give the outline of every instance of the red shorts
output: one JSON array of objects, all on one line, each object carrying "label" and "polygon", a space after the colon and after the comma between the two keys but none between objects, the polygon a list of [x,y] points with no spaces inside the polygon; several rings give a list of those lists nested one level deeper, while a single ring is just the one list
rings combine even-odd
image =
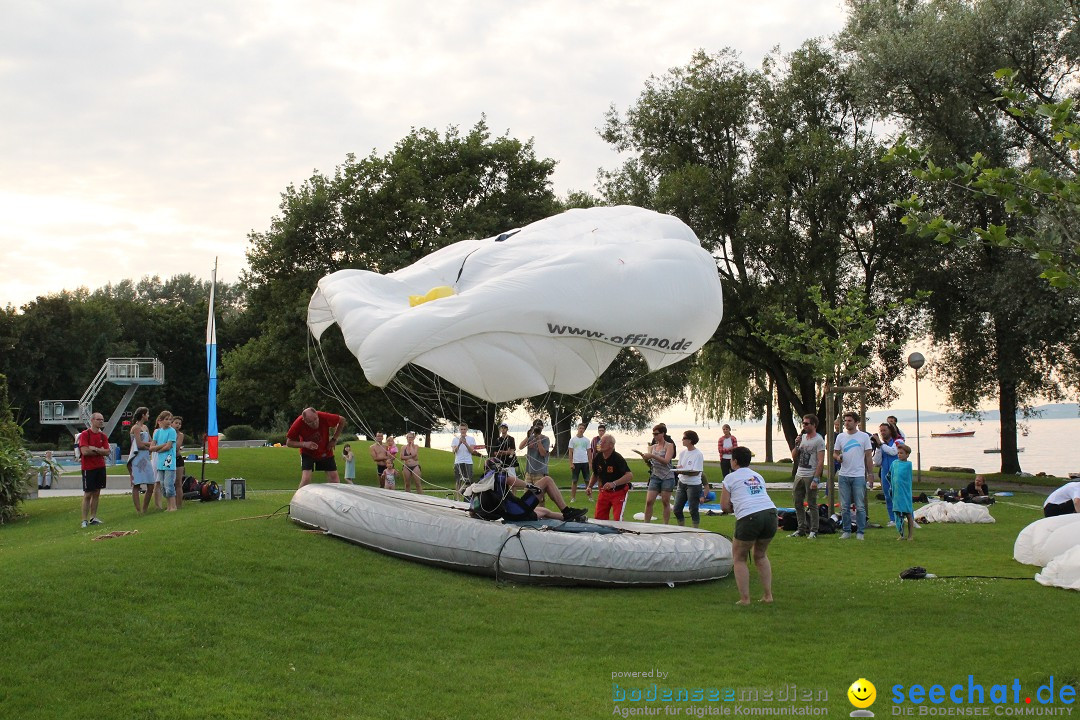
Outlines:
[{"label": "red shorts", "polygon": [[[620,520],[630,487],[629,485],[625,485],[614,491],[600,490],[598,497],[594,515],[595,519],[606,519]],[[609,518],[609,514],[614,516]]]}]

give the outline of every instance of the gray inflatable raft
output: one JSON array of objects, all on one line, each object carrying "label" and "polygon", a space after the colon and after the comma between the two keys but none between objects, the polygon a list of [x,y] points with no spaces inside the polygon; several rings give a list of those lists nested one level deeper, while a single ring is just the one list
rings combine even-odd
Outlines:
[{"label": "gray inflatable raft", "polygon": [[[691,528],[630,522],[591,521],[587,523],[559,523],[552,521],[522,524],[480,520],[469,516],[467,503],[363,486],[320,483],[299,489],[291,501],[290,515],[295,522],[390,555],[460,571],[485,575],[516,582],[617,587],[674,584],[715,580],[730,574],[732,567],[731,543],[724,535]],[[605,529],[599,533],[590,531],[595,524]]]}]

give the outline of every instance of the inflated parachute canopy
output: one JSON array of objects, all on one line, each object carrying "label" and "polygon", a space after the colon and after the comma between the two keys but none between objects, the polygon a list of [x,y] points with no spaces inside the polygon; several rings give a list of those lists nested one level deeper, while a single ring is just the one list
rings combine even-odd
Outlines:
[{"label": "inflated parachute canopy", "polygon": [[308,305],[308,326],[316,340],[335,322],[370,383],[383,388],[409,363],[420,365],[468,392],[493,403],[554,392],[579,393],[591,385],[624,347],[635,347],[653,371],[690,356],[712,336],[722,319],[722,292],[714,258],[703,249],[692,230],[675,217],[635,207],[623,206],[572,210],[492,238],[459,242],[441,249],[406,268],[384,276],[364,270],[343,270],[322,278]]}]

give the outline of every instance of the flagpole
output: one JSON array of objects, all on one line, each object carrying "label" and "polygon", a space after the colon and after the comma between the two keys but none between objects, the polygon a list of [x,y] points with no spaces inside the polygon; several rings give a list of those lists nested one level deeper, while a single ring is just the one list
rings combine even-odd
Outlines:
[{"label": "flagpole", "polygon": [[219,258],[215,257],[210,294],[206,338],[208,389],[207,428],[204,434],[202,453],[202,467],[201,480],[205,481],[205,466],[208,455],[210,459],[214,460],[218,459],[218,434],[216,405],[217,377],[216,373],[217,357],[216,323],[215,312],[216,278]]}]

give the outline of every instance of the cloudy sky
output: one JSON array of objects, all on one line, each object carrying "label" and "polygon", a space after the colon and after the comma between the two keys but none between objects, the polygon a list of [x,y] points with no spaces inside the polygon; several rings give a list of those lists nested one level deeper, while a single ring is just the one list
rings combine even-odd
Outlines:
[{"label": "cloudy sky", "polygon": [[413,127],[472,127],[484,113],[494,133],[534,139],[538,155],[556,159],[555,192],[593,189],[597,169],[616,167],[620,159],[596,133],[610,104],[623,110],[635,99],[649,76],[686,63],[695,49],[734,48],[753,67],[776,45],[788,52],[808,38],[836,33],[844,21],[843,0],[671,0],[665,3],[628,1],[444,2],[311,0],[305,3],[237,0],[185,3],[156,0],[6,2],[0,4],[0,302],[18,306],[42,294],[155,274],[164,277],[185,271],[205,278],[219,255],[222,279],[234,281],[244,266],[248,231],[267,229],[285,186],[304,182],[316,169],[329,173],[349,154],[385,153]]}]

